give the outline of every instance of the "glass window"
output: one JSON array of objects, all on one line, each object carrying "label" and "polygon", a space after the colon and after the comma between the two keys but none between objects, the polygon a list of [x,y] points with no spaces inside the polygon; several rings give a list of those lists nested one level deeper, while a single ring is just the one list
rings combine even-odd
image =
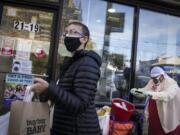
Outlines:
[{"label": "glass window", "polygon": [[[3,6],[3,11],[2,18],[0,24],[0,101],[2,101],[3,94],[5,89],[5,78],[6,74],[10,73],[15,71],[19,73],[30,74],[35,74],[42,75],[47,73],[49,52],[51,36],[52,27],[53,13],[36,10],[32,10],[23,8],[7,6]],[[1,109],[1,103],[0,106]]]},{"label": "glass window", "polygon": [[[123,97],[127,95],[128,91],[128,80],[130,75],[128,71],[124,76],[124,68],[127,72],[130,66],[131,51],[132,41],[132,33],[134,8],[130,7],[103,1],[99,0],[67,0],[64,4],[63,14],[62,31],[63,31],[65,27],[69,22],[74,21],[79,21],[87,25],[90,29],[91,37],[86,49],[95,50],[102,58],[103,62],[101,68],[101,77],[99,81],[97,94],[96,99],[98,101],[109,101],[113,97]],[[60,68],[61,70],[61,66],[64,59],[71,56],[69,52],[65,48],[63,41],[62,35],[61,34],[58,54],[58,58],[57,65],[60,65],[56,68],[58,73]]]},{"label": "glass window", "polygon": [[[180,24],[180,18],[166,14],[159,13],[146,10],[141,9],[143,10],[140,10],[139,33],[138,44],[137,52],[136,71],[136,76],[135,87],[136,87],[140,88],[145,86],[150,78],[150,68],[157,65],[157,66],[161,66],[167,73],[177,81],[180,86]],[[142,101],[138,101],[136,102],[140,102]]]},{"label": "glass window", "polygon": [[[49,52],[51,33],[52,29],[52,25],[53,13],[51,13],[35,10],[31,10],[22,8],[18,8],[6,6],[3,9],[3,14],[0,27],[0,38],[1,46],[0,44],[1,52],[1,56],[5,59],[10,59],[18,56],[19,51],[23,57],[33,61],[32,72],[32,73],[37,74],[42,74],[46,73],[47,69],[47,65]],[[8,55],[3,55],[3,50],[6,46],[13,50],[12,51],[12,56],[14,57],[8,57]],[[1,65],[0,70],[1,71],[8,72],[11,70],[10,69],[6,67],[10,65],[4,64],[7,66],[2,67]],[[38,55],[38,52],[43,54]]]}]

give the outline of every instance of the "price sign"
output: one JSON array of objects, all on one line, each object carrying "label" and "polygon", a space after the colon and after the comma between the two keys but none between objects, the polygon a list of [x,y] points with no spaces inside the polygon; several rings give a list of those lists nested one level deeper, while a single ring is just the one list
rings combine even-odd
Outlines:
[{"label": "price sign", "polygon": [[39,32],[39,24],[29,23],[27,23],[19,21],[14,21],[14,29],[19,30],[21,30],[33,32]]}]

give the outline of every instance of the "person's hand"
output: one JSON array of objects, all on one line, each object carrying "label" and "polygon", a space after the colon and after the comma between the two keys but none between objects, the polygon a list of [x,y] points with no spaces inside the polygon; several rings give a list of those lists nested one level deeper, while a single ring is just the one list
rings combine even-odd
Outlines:
[{"label": "person's hand", "polygon": [[136,89],[138,88],[134,88],[130,90],[131,94],[135,96],[140,98],[144,98],[145,96],[142,90]]},{"label": "person's hand", "polygon": [[134,95],[136,92],[137,88],[132,88],[130,91],[130,93]]},{"label": "person's hand", "polygon": [[49,83],[46,81],[40,78],[34,78],[34,83],[31,87],[31,90],[38,94],[39,94],[47,90],[49,86]]},{"label": "person's hand", "polygon": [[143,91],[136,88],[133,88],[130,90],[131,94],[135,95],[134,94],[136,95],[137,94],[143,94]]}]

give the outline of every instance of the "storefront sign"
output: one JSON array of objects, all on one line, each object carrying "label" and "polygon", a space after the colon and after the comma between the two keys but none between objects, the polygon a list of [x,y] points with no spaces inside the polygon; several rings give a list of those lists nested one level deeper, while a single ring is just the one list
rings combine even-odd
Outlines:
[{"label": "storefront sign", "polygon": [[33,84],[33,76],[32,75],[20,74],[18,74],[10,73],[6,75],[6,83],[19,84],[24,84],[28,85]]},{"label": "storefront sign", "polygon": [[14,21],[14,29],[19,30],[27,31],[32,32],[39,32],[39,24],[29,23],[27,23],[19,21]]},{"label": "storefront sign", "polygon": [[28,60],[25,60],[13,59],[12,72],[14,73],[18,73],[31,74],[32,70],[32,61]]}]

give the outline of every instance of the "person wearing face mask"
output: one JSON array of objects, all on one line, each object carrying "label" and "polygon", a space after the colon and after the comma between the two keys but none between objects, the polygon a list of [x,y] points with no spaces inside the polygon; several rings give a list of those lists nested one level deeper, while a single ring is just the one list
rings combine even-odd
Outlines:
[{"label": "person wearing face mask", "polygon": [[151,78],[147,85],[143,88],[137,89],[135,88],[131,89],[131,93],[136,96],[139,97],[150,96],[151,98],[145,112],[145,116],[147,121],[148,121],[149,126],[148,131],[148,135],[179,135],[180,133],[180,113],[179,115],[180,109],[180,89],[178,86],[176,81],[171,78],[166,74],[162,68],[158,67],[153,67],[150,74]]},{"label": "person wearing face mask", "polygon": [[97,83],[100,77],[100,73],[101,59],[99,55],[93,51],[89,51],[85,50],[86,45],[89,39],[90,34],[89,33],[88,27],[83,24],[79,22],[72,22],[66,27],[64,34],[64,43],[67,50],[72,53],[73,57],[64,63],[62,70],[59,76],[58,81],[50,81],[50,83],[44,80],[39,78],[35,78],[35,84],[30,87],[35,93],[40,94],[45,93],[52,102],[54,102],[54,112],[51,133],[51,135],[100,135],[100,128],[98,118],[96,113],[94,99],[95,101],[95,95],[97,88]]}]

